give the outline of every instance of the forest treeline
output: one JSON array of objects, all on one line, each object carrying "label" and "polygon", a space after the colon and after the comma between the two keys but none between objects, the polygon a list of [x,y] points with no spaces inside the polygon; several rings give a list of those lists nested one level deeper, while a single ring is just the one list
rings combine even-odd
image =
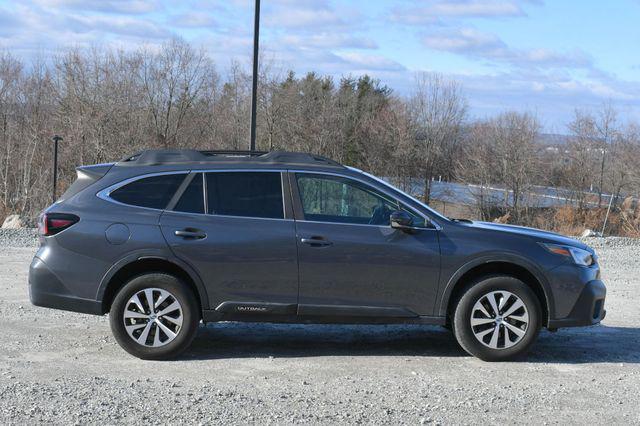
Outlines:
[{"label": "forest treeline", "polygon": [[[484,196],[482,190],[476,191],[472,216],[489,221],[500,215],[507,222],[552,228],[592,226],[600,221],[609,200],[604,194],[614,194],[612,231],[630,236],[640,228],[640,211],[633,197],[640,192],[640,127],[635,123],[622,123],[612,102],[593,110],[576,110],[574,119],[566,125],[567,143],[554,149],[539,143],[541,126],[534,113],[506,111],[490,119],[474,120],[469,116],[464,90],[459,83],[436,74],[417,74],[411,91],[403,96],[367,75],[336,79],[315,73],[300,75],[264,66],[259,76],[257,148],[261,150],[291,150],[317,153],[382,176],[395,177],[399,183],[422,180],[424,189],[419,195],[428,202],[432,178],[475,184],[476,188],[499,187],[512,194],[497,206]],[[113,161],[145,148],[247,149],[248,144],[251,77],[245,68],[236,63],[222,76],[211,57],[177,38],[156,50],[144,48],[134,51],[99,49],[70,49],[53,57],[25,62],[6,52],[0,55],[0,218],[13,213],[32,218],[50,202],[52,137],[55,133],[64,137],[60,151],[60,188],[68,186],[75,178],[76,165]],[[541,210],[526,199],[535,186],[566,188],[574,201],[565,208]]]}]

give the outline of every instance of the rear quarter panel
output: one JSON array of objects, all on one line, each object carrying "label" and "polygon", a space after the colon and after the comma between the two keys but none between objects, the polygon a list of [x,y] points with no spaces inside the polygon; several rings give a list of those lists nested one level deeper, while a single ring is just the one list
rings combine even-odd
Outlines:
[{"label": "rear quarter panel", "polygon": [[[121,259],[135,252],[146,253],[151,252],[161,257],[171,256],[158,224],[161,211],[120,205],[97,198],[96,193],[110,182],[97,186],[92,186],[62,203],[55,204],[47,211],[71,213],[78,215],[81,219],[78,223],[54,236],[41,237],[42,245],[37,254],[59,278],[71,292],[79,297],[98,299],[100,284],[109,269]],[[106,239],[106,231],[115,224],[120,224],[119,238],[111,242]],[[127,238],[122,238],[124,228],[129,234]]]}]

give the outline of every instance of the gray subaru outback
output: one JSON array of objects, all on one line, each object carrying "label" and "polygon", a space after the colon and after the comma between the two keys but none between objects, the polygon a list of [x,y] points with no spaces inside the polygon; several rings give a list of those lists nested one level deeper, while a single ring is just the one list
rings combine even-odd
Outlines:
[{"label": "gray subaru outback", "polygon": [[34,305],[99,315],[108,314],[115,339],[130,354],[145,359],[174,358],[191,344],[200,322],[233,321],[307,323],[432,324],[449,327],[464,350],[486,361],[506,360],[524,353],[534,342],[540,329],[593,325],[604,319],[605,290],[595,252],[583,243],[555,234],[527,228],[446,218],[414,198],[371,175],[315,155],[283,152],[144,151],[115,163],[78,167],[78,178],[62,197],[40,215],[39,226],[41,246],[30,265],[29,292]]}]

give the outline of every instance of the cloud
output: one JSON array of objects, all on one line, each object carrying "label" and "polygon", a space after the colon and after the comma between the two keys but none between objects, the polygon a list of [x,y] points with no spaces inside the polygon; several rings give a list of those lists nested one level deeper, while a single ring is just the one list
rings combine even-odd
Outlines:
[{"label": "cloud", "polygon": [[527,111],[539,111],[545,128],[562,131],[566,129],[565,125],[572,119],[575,108],[587,108],[598,107],[604,100],[612,100],[622,109],[636,109],[640,103],[640,84],[636,82],[623,81],[612,76],[608,79],[588,75],[576,76],[569,72],[559,69],[548,71],[531,68],[491,73],[453,74],[447,76],[460,82],[468,99],[473,117],[487,117],[506,110]]},{"label": "cloud", "polygon": [[322,10],[318,10],[303,8],[288,8],[275,13],[267,15],[265,19],[265,24],[271,26],[291,28],[304,29],[322,27],[329,27],[342,26],[345,24],[335,11],[327,9]]},{"label": "cloud", "polygon": [[13,11],[4,8],[0,8],[0,36],[9,36],[22,27],[25,23],[21,16]]},{"label": "cloud", "polygon": [[167,23],[174,26],[185,28],[200,28],[213,27],[217,24],[215,19],[209,14],[200,13],[196,12],[189,12],[185,13],[168,16]]},{"label": "cloud", "polygon": [[327,0],[272,0],[263,3],[263,23],[265,27],[270,29],[309,33],[333,31],[340,30],[350,34],[358,32],[366,25],[366,21],[363,17],[364,13],[362,9],[349,4],[351,2],[336,2],[332,3]]},{"label": "cloud", "polygon": [[378,47],[376,42],[370,38],[354,36],[347,33],[325,32],[306,35],[291,34],[282,36],[281,42],[291,46],[296,46],[304,48],[317,48],[321,49],[342,48],[375,49]]},{"label": "cloud", "polygon": [[472,28],[461,28],[459,29],[443,31],[428,35],[423,40],[425,45],[430,48],[437,50],[447,51],[459,53],[472,54],[472,53],[495,56],[501,50],[506,49],[506,45],[497,37],[493,35],[481,32]]},{"label": "cloud", "polygon": [[105,16],[93,15],[89,16],[73,15],[66,18],[71,30],[78,33],[97,32],[103,32],[115,34],[133,36],[145,39],[169,38],[173,34],[169,30],[155,22],[123,16]]},{"label": "cloud", "polygon": [[367,74],[376,78],[380,78],[385,84],[398,80],[405,80],[409,78],[407,69],[401,64],[383,56],[371,53],[353,52],[335,52],[325,49],[301,49],[297,47],[267,42],[262,52],[264,56],[263,63],[279,71],[282,76],[286,71],[291,70],[299,74],[304,74],[308,72],[314,72],[324,75],[329,75],[336,79],[349,75],[358,75]]},{"label": "cloud", "polygon": [[517,17],[526,15],[524,11],[519,4],[513,1],[471,0],[463,0],[457,1],[448,0],[431,2],[427,6],[404,8],[399,8],[391,13],[391,20],[398,23],[418,25],[438,23],[445,18],[486,18],[509,17]]},{"label": "cloud", "polygon": [[560,52],[544,48],[535,48],[531,49],[519,50],[510,49],[513,61],[525,64],[530,64],[553,67],[580,68],[589,68],[593,66],[593,60],[589,55],[580,49],[576,49]]},{"label": "cloud", "polygon": [[77,11],[91,11],[124,14],[142,14],[152,12],[159,9],[161,4],[156,0],[35,0],[36,4],[47,7],[62,8]]},{"label": "cloud", "polygon": [[438,16],[471,17],[486,17],[509,16],[524,16],[525,14],[521,7],[513,2],[497,1],[466,1],[462,2],[438,2],[425,9],[429,13]]},{"label": "cloud", "polygon": [[[85,11],[66,9],[76,4],[69,0],[52,0],[52,3],[47,3],[43,0],[32,0],[15,5],[8,14],[0,10],[1,21],[10,19],[21,24],[12,26],[4,22],[0,22],[0,46],[30,57],[55,54],[68,47],[87,47],[93,45],[107,46],[118,45],[136,49],[141,43],[160,42],[175,35],[170,28],[151,17],[136,14],[106,13],[95,11]],[[131,5],[122,7],[133,7],[138,10],[135,0]],[[92,7],[91,0],[87,4],[78,8]],[[59,7],[49,7],[52,5],[63,5]]]},{"label": "cloud", "polygon": [[294,70],[316,71],[321,70],[335,76],[352,72],[394,72],[405,68],[398,63],[377,55],[353,52],[353,50],[374,50],[379,48],[378,43],[367,32],[367,20],[362,18],[363,11],[354,8],[343,2],[330,2],[326,0],[271,0],[265,3],[263,25],[266,35],[264,44],[270,57]]},{"label": "cloud", "polygon": [[405,71],[406,67],[397,62],[382,56],[358,53],[341,53],[336,55],[345,61],[355,71],[363,71],[367,72],[374,71],[390,71],[392,72]]},{"label": "cloud", "polygon": [[424,45],[432,49],[460,54],[473,58],[485,60],[492,62],[500,62],[519,67],[531,66],[548,67],[581,68],[588,68],[592,66],[592,59],[584,52],[578,49],[574,49],[566,52],[559,52],[544,48],[519,49],[508,46],[505,42],[495,35],[479,31],[473,28],[466,27],[462,28],[450,28],[426,35],[423,39]]}]

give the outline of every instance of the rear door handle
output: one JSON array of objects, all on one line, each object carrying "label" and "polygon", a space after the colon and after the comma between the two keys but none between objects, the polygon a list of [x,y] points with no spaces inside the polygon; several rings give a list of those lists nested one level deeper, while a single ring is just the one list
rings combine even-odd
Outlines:
[{"label": "rear door handle", "polygon": [[190,229],[187,229],[183,230],[177,230],[173,233],[177,236],[180,237],[187,239],[202,239],[206,238],[207,234],[201,231],[197,230]]},{"label": "rear door handle", "polygon": [[333,243],[320,236],[313,236],[309,238],[301,238],[301,243],[309,245],[312,247],[324,247],[331,246]]}]

